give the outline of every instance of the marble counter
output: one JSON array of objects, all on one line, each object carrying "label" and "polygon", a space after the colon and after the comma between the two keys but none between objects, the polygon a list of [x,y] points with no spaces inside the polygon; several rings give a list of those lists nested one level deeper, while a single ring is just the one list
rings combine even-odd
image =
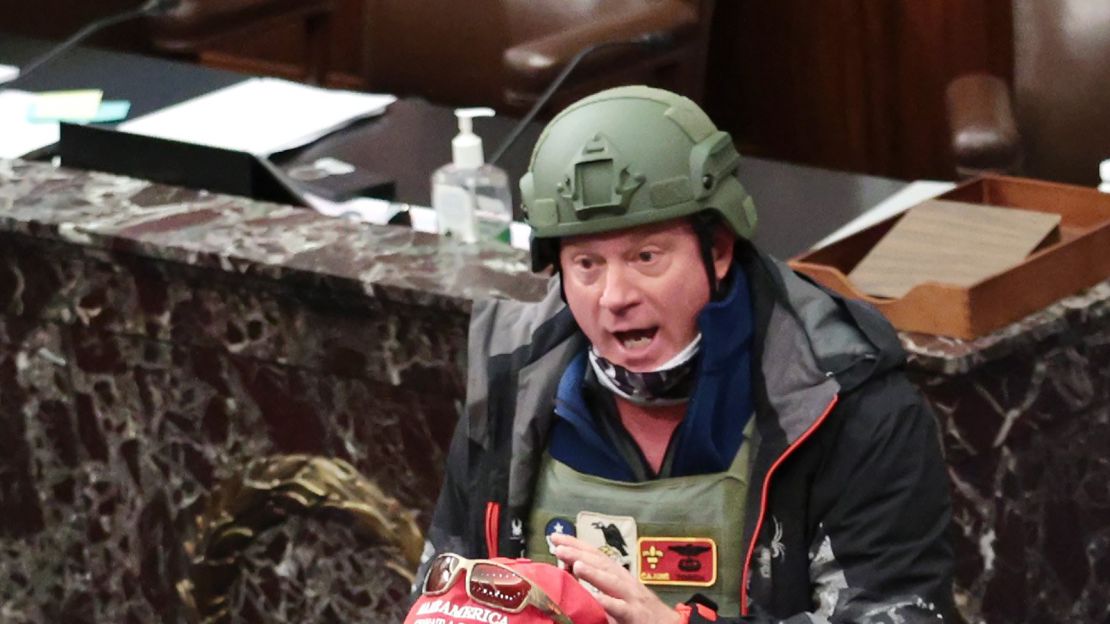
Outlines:
[{"label": "marble counter", "polygon": [[[215,488],[258,458],[304,454],[343,459],[425,526],[437,490],[445,449],[463,393],[466,328],[471,300],[489,295],[534,300],[546,290],[544,280],[529,273],[524,253],[495,246],[468,246],[401,228],[377,227],[326,218],[309,211],[17,161],[0,161],[0,473],[0,622],[185,622],[182,585],[198,546],[197,518],[209,513]],[[1110,459],[1110,281],[976,342],[904,334],[911,376],[933,404],[942,423],[957,513],[958,598],[967,621],[1099,621],[1110,601]],[[243,573],[226,596],[237,621],[299,621],[311,612],[316,621],[391,621],[405,584],[383,566],[393,545],[365,537],[337,518],[297,515],[242,550]]]},{"label": "marble counter", "polygon": [[940,420],[953,491],[957,561],[957,599],[968,622],[1110,622],[1110,280],[1063,300],[991,335],[969,342],[918,335],[902,335],[910,356],[908,372],[934,408]]},{"label": "marble counter", "polygon": [[[196,518],[205,514],[213,488],[255,458],[305,453],[346,460],[426,525],[438,489],[443,458],[465,385],[462,367],[470,302],[474,296],[540,297],[546,285],[529,274],[521,251],[468,246],[401,228],[374,227],[322,217],[310,211],[153,185],[125,178],[0,160],[0,473],[0,622],[185,622],[179,583],[189,575],[189,560],[197,540]],[[317,621],[399,621],[398,604],[408,585],[376,568],[372,550],[381,546],[352,534],[344,524],[310,517],[292,519],[245,550],[244,574],[229,598],[246,621],[303,621],[306,613],[320,613]]]}]

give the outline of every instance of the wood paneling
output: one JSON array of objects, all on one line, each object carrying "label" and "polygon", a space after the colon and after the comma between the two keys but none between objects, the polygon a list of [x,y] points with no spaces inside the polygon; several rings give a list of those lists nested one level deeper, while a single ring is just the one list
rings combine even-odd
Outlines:
[{"label": "wood paneling", "polygon": [[948,151],[942,90],[951,78],[968,71],[989,71],[1009,80],[1012,66],[1010,0],[779,0],[775,2],[721,0],[715,20],[707,92],[707,108],[750,152],[804,163],[905,178],[951,178],[951,159]]},{"label": "wood paneling", "polygon": [[[211,52],[203,55],[204,62],[209,65],[242,71],[295,78],[302,77],[305,51],[302,23],[292,22],[255,35],[221,43]],[[344,88],[354,88],[363,86],[364,64],[362,50],[363,0],[337,0],[337,10],[332,27],[332,40],[328,85]]]}]

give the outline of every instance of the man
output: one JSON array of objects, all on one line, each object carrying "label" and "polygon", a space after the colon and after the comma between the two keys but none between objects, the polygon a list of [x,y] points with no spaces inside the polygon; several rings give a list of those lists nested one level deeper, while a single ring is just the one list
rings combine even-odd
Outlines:
[{"label": "man", "polygon": [[446,480],[429,533],[432,548],[473,557],[522,556],[563,563],[592,586],[612,621],[630,623],[726,620],[763,621],[937,622],[951,608],[948,485],[932,415],[899,369],[904,357],[892,328],[871,308],[827,294],[751,245],[755,208],[734,174],[740,158],[730,140],[692,101],[661,90],[629,86],[598,93],[571,106],[547,125],[520,186],[533,237],[534,269],[555,268],[548,297],[537,304],[501,301],[475,305],[470,335],[467,408],[449,454]]}]

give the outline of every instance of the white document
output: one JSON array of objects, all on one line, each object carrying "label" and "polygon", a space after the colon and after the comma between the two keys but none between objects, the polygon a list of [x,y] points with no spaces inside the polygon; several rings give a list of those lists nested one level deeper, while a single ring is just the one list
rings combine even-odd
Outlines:
[{"label": "white document", "polygon": [[34,94],[16,90],[0,90],[0,158],[17,158],[37,149],[54,144],[59,140],[59,124],[55,122],[33,123],[28,120],[28,113],[35,98]]},{"label": "white document", "polygon": [[865,229],[888,218],[899,214],[911,207],[925,200],[930,199],[953,188],[955,184],[950,182],[936,181],[915,181],[887,198],[855,219],[846,224],[814,245],[812,249],[819,249]]},{"label": "white document", "polygon": [[0,84],[8,82],[18,77],[20,73],[19,68],[14,66],[0,64]]},{"label": "white document", "polygon": [[384,225],[397,214],[405,210],[405,205],[393,203],[383,199],[364,197],[356,197],[343,202],[337,202],[326,199],[304,191],[301,196],[315,211],[328,216],[346,218],[361,222]]},{"label": "white document", "polygon": [[[322,214],[333,217],[346,218],[361,222],[384,225],[400,212],[408,212],[414,230],[422,232],[436,233],[438,229],[435,211],[430,208],[413,205],[395,203],[375,198],[359,197],[343,202],[334,202],[309,193],[301,194],[311,208]],[[529,251],[531,230],[527,224],[513,221],[510,225],[510,246]]]},{"label": "white document", "polygon": [[[416,206],[410,206],[408,210],[410,216],[413,229],[421,232],[438,233],[438,226],[435,211],[431,208]],[[531,228],[526,223],[514,221],[510,223],[510,246],[526,251],[530,249],[531,237]]]},{"label": "white document", "polygon": [[258,155],[266,155],[307,144],[358,119],[381,114],[396,98],[392,96],[326,89],[278,79],[266,78],[253,78],[166,108],[119,125],[119,130],[131,133],[246,152]]}]

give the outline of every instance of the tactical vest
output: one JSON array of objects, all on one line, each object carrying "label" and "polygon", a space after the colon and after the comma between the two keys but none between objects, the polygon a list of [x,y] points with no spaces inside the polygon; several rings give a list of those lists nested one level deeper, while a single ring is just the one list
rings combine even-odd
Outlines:
[{"label": "tactical vest", "polygon": [[697,592],[717,601],[720,615],[738,617],[743,558],[743,520],[755,443],[751,437],[753,418],[745,430],[745,439],[727,472],[677,477],[635,483],[621,482],[581,473],[545,454],[537,483],[528,529],[526,556],[534,560],[554,563],[546,536],[555,532],[572,533],[597,547],[627,568],[669,605],[684,602]]}]

